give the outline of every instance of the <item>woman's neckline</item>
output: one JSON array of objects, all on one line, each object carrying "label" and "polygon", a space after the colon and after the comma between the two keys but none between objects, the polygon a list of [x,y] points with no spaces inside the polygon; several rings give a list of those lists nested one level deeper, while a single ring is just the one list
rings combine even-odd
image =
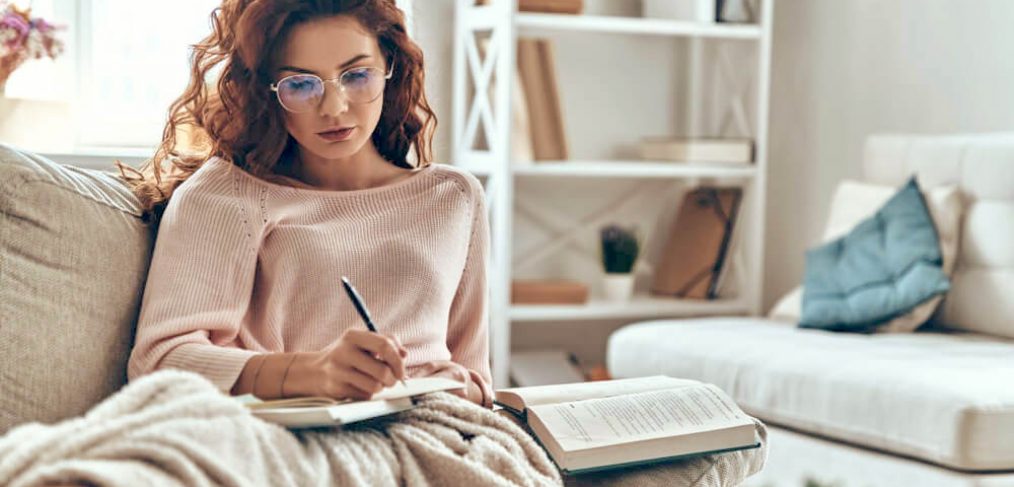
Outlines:
[{"label": "woman's neckline", "polygon": [[[388,184],[356,190],[336,190],[311,188],[307,185],[303,187],[273,182],[260,178],[231,162],[216,156],[219,162],[230,166],[230,170],[235,171],[258,184],[269,188],[301,194],[318,196],[351,197],[384,192],[407,186],[424,179],[427,174],[432,172],[435,164],[430,164],[422,168],[413,169],[410,175]],[[277,175],[281,178],[292,179],[286,176]]]}]

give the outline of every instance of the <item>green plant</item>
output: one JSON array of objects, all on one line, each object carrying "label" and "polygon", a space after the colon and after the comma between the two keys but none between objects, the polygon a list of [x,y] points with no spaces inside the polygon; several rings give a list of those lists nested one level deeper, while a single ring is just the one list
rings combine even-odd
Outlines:
[{"label": "green plant", "polygon": [[606,273],[631,273],[638,256],[640,248],[635,228],[624,228],[615,224],[611,224],[600,228],[601,251],[603,266]]}]

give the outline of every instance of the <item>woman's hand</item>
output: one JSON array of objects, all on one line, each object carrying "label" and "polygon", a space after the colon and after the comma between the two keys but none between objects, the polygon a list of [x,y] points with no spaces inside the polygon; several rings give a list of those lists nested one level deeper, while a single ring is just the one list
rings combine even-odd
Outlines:
[{"label": "woman's hand", "polygon": [[318,352],[298,353],[283,384],[286,396],[310,395],[336,398],[369,399],[372,395],[406,377],[403,359],[407,354],[406,350],[395,338],[363,329],[347,330],[331,347]]},{"label": "woman's hand", "polygon": [[464,383],[465,387],[461,389],[449,390],[448,392],[481,405],[483,394],[480,388],[481,386],[473,381],[469,370],[465,367],[453,361],[442,360],[426,362],[412,373],[414,377],[444,377]]}]

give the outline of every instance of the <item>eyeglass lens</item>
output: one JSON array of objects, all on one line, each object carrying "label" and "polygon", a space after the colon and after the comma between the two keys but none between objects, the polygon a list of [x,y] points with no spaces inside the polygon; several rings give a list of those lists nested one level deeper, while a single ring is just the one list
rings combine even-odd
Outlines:
[{"label": "eyeglass lens", "polygon": [[[287,110],[295,112],[308,111],[318,106],[324,96],[324,81],[316,75],[308,74],[301,74],[287,77],[280,81],[277,86],[277,95],[280,102]],[[376,99],[382,92],[386,81],[384,73],[380,70],[375,68],[363,68],[347,71],[341,75],[339,81],[343,94],[350,103],[367,103]]]}]

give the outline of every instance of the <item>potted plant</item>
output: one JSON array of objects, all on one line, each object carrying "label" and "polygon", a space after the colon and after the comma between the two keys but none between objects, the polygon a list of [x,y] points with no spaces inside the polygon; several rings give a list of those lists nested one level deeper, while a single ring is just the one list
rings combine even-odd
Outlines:
[{"label": "potted plant", "polygon": [[600,228],[601,253],[604,271],[603,288],[605,298],[610,301],[627,301],[632,296],[634,281],[634,269],[640,250],[640,243],[637,235],[636,228],[625,228],[615,224],[611,224]]},{"label": "potted plant", "polygon": [[30,9],[22,10],[4,0],[0,0],[0,94],[4,93],[4,87],[9,77],[21,64],[30,59],[39,59],[44,56],[54,59],[62,53],[64,47],[63,42],[56,37],[56,31],[63,28],[54,25],[41,18],[31,18]]}]

